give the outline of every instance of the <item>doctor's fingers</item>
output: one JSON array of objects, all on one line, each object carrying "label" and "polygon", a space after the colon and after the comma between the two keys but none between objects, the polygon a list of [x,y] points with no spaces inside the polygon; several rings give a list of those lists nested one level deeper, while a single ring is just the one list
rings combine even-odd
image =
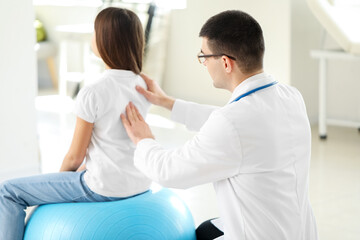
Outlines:
[{"label": "doctor's fingers", "polygon": [[127,131],[131,126],[131,125],[129,121],[125,115],[126,114],[121,114],[120,117],[124,126]]},{"label": "doctor's fingers", "polygon": [[131,108],[131,104],[129,103],[126,107],[126,112],[127,118],[131,126],[136,120],[133,112],[133,110]]},{"label": "doctor's fingers", "polygon": [[132,107],[134,111],[134,114],[137,116],[138,120],[143,121],[144,121],[143,117],[142,116],[138,110],[135,105],[132,104]]},{"label": "doctor's fingers", "polygon": [[135,121],[143,121],[143,119],[141,115],[135,105],[131,102],[128,104],[130,105],[130,109],[131,109],[134,120]]},{"label": "doctor's fingers", "polygon": [[140,75],[144,80],[147,86],[147,90],[144,90],[147,92],[147,96],[160,95],[165,95],[165,94],[159,85],[156,81],[151,79],[146,75],[142,73]]},{"label": "doctor's fingers", "polygon": [[148,101],[152,102],[153,93],[147,90],[140,86],[137,86],[135,87],[137,91],[145,97]]},{"label": "doctor's fingers", "polygon": [[141,78],[142,77],[146,84],[148,89],[150,89],[148,90],[152,89],[154,80],[150,79],[150,77],[149,77],[145,74],[144,73],[140,73]]}]

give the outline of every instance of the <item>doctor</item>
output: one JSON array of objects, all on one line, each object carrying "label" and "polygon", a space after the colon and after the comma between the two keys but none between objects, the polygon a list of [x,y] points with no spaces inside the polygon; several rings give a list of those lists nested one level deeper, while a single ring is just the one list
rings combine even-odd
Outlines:
[{"label": "doctor", "polygon": [[202,39],[201,51],[198,56],[199,61],[207,68],[215,87],[229,90],[232,94],[228,104],[221,108],[189,102],[167,96],[153,80],[143,75],[149,89],[137,88],[151,103],[164,107],[172,111],[172,119],[185,125],[190,129],[199,131],[197,135],[183,146],[173,150],[167,150],[154,139],[149,127],[131,102],[126,109],[126,116],[122,114],[121,118],[129,136],[137,146],[134,159],[136,167],[148,177],[164,186],[175,188],[187,188],[197,185],[212,182],[218,199],[220,218],[208,221],[200,225],[197,230],[197,239],[209,239],[222,238],[230,240],[262,239],[289,240],[317,240],[317,232],[315,220],[308,195],[311,136],[309,123],[303,99],[299,91],[292,87],[279,83],[263,71],[264,42],[261,27],[255,19],[241,11],[226,11],[213,16],[205,23],[200,32]]}]

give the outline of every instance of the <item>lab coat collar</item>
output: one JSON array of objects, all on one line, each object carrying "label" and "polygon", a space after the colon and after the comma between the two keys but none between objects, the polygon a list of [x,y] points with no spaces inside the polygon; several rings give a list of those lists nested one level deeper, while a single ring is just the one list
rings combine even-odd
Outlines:
[{"label": "lab coat collar", "polygon": [[234,99],[243,94],[256,88],[270,83],[274,81],[273,77],[263,72],[250,77],[251,78],[248,78],[242,82],[235,88],[229,101],[228,100],[228,104],[232,102]]}]

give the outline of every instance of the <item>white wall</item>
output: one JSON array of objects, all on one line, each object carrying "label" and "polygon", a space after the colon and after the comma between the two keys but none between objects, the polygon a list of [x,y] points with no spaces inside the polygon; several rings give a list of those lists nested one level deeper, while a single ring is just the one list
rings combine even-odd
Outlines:
[{"label": "white wall", "polygon": [[[224,10],[235,9],[243,10],[249,13],[258,20],[263,29],[266,49],[264,65],[265,71],[273,75],[280,81],[297,87],[303,95],[306,103],[309,117],[312,123],[317,123],[318,109],[318,60],[310,58],[310,50],[321,48],[322,27],[312,14],[304,0],[284,0],[274,1],[256,0],[252,1],[240,0],[232,0],[214,1],[199,0],[195,1],[188,1],[187,9],[172,12],[167,56],[166,69],[164,73],[163,86],[166,91],[173,96],[202,103],[221,105],[225,103],[229,96],[226,91],[213,88],[212,81],[205,68],[199,65],[195,56],[199,51],[201,42],[197,35],[201,27],[209,17]],[[348,62],[331,60],[328,64],[328,117],[356,121],[360,121],[360,62]],[[328,35],[325,42],[325,47],[329,48],[338,47]]]},{"label": "white wall", "polygon": [[307,107],[309,117],[312,122],[316,122],[318,113],[318,60],[310,58],[310,49],[319,49],[321,45],[322,28],[310,11],[305,1],[301,0],[293,0],[291,3],[291,33],[292,37],[291,42],[292,47],[291,50],[291,83],[299,89],[303,96]]},{"label": "white wall", "polygon": [[31,174],[39,172],[38,147],[36,135],[36,117],[34,101],[36,93],[36,59],[34,50],[35,38],[35,32],[33,26],[34,16],[32,2],[31,0],[24,0],[20,1],[1,1],[0,6],[0,30],[1,34],[0,41],[0,108],[1,115],[0,120],[0,181],[7,178]]},{"label": "white wall", "polygon": [[[317,59],[311,59],[309,52],[313,49],[321,49],[321,39],[323,28],[315,18],[304,0],[291,0],[291,37],[291,84],[298,88],[303,95],[306,103],[309,117],[311,122],[316,123],[318,114],[318,67],[319,63]],[[360,121],[360,96],[359,92],[360,88],[360,61],[354,62],[348,61],[330,60],[328,63],[327,80],[328,84],[327,91],[328,96],[327,107],[328,117],[346,120]],[[330,36],[326,34],[325,43],[325,48],[340,48]]]},{"label": "white wall", "polygon": [[230,94],[224,90],[216,89],[212,86],[212,81],[205,68],[199,64],[196,58],[196,54],[200,51],[201,41],[198,35],[201,28],[208,18],[224,10],[237,9],[247,12],[257,19],[263,29],[265,41],[265,58],[264,63],[265,71],[273,75],[281,82],[290,83],[290,1],[286,0],[267,1],[261,0],[226,0],[218,1],[198,0],[194,1],[188,0],[186,9],[173,11],[171,18],[171,23],[167,55],[167,59],[163,82],[163,86],[166,92],[176,97],[198,102],[219,105],[225,104],[229,98]]}]

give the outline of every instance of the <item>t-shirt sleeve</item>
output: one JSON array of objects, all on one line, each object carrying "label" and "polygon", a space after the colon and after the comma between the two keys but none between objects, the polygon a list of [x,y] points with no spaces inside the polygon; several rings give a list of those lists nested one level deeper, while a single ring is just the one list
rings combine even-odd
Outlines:
[{"label": "t-shirt sleeve", "polygon": [[96,95],[92,89],[87,87],[83,87],[78,94],[76,99],[74,112],[76,116],[88,122],[93,123],[96,121],[98,113],[98,103],[96,97]]}]

